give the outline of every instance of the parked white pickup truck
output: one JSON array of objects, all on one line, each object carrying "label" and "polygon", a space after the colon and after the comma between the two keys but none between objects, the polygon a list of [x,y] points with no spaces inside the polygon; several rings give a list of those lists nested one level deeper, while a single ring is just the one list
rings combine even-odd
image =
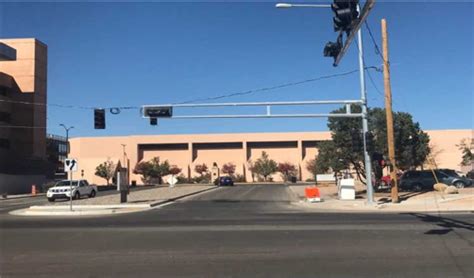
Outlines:
[{"label": "parked white pickup truck", "polygon": [[[74,199],[79,199],[83,196],[87,196],[91,198],[95,197],[98,190],[95,185],[91,185],[85,180],[62,180],[57,183],[47,191],[47,195],[48,201],[53,202],[55,201],[55,199],[65,198],[69,199],[72,195]],[[72,184],[72,193],[71,190],[71,182]]]}]

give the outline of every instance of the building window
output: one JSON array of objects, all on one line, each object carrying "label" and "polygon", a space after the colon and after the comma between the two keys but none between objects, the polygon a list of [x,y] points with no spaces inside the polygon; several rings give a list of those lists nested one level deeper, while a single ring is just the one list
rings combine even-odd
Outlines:
[{"label": "building window", "polygon": [[11,148],[10,147],[10,140],[4,138],[0,138],[0,148],[7,149]]},{"label": "building window", "polygon": [[67,151],[67,147],[65,143],[62,142],[58,144],[58,152],[62,154],[65,154]]},{"label": "building window", "polygon": [[11,121],[11,114],[9,113],[0,111],[0,122],[10,123]]}]

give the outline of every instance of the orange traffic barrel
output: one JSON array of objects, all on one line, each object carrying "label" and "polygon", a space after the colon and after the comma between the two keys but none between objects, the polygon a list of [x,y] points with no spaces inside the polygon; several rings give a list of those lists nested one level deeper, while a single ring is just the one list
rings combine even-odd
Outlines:
[{"label": "orange traffic barrel", "polygon": [[31,193],[32,195],[36,195],[36,185],[33,184],[31,187]]},{"label": "orange traffic barrel", "polygon": [[305,194],[306,198],[320,198],[320,193],[318,188],[316,187],[306,187],[305,190]]}]

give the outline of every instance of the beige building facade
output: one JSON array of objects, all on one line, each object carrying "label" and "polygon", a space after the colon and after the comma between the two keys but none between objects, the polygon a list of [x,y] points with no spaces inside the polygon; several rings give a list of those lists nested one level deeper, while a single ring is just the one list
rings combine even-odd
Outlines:
[{"label": "beige building facade", "polygon": [[[303,132],[301,133],[256,133],[212,134],[168,135],[142,136],[94,137],[75,138],[71,139],[71,151],[70,156],[79,159],[79,171],[76,175],[83,171],[85,178],[96,184],[103,184],[104,180],[94,175],[96,166],[109,159],[116,163],[120,162],[129,168],[133,169],[137,162],[150,160],[154,157],[159,157],[162,161],[166,160],[182,169],[182,174],[186,177],[198,176],[194,171],[195,165],[204,163],[210,168],[215,162],[220,167],[226,163],[232,163],[236,165],[236,174],[244,175],[248,182],[252,181],[252,174],[249,168],[252,162],[259,158],[264,150],[270,158],[278,162],[289,162],[297,166],[299,180],[305,180],[311,178],[311,174],[306,170],[306,163],[317,155],[319,142],[332,139],[329,132]],[[461,152],[456,145],[464,138],[472,138],[474,130],[433,130],[427,132],[430,136],[432,142],[439,151],[436,160],[438,167],[460,170]],[[141,177],[130,172],[130,180],[141,184]],[[282,179],[279,174],[274,174],[273,179],[277,181]]]},{"label": "beige building facade", "polygon": [[35,39],[0,39],[0,43],[16,51],[16,57],[10,60],[0,59],[0,66],[0,193],[16,193],[28,191],[32,184],[41,184],[45,178],[46,162],[46,110],[47,88],[47,45]]}]

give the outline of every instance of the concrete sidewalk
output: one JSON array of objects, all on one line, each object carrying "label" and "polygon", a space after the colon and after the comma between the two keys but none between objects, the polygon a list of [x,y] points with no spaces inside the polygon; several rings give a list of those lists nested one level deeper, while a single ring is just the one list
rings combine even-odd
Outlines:
[{"label": "concrete sidewalk", "polygon": [[36,216],[51,216],[102,215],[133,212],[147,210],[159,205],[163,205],[185,197],[205,192],[217,188],[216,186],[210,185],[181,184],[174,187],[161,186],[151,187],[148,189],[139,190],[130,192],[127,203],[120,203],[120,196],[119,192],[110,195],[93,198],[86,198],[78,200],[73,200],[73,211],[70,211],[69,204],[69,200],[57,201],[45,206],[32,206],[26,209],[18,210],[9,213],[13,215]]},{"label": "concrete sidewalk", "polygon": [[339,200],[337,194],[337,186],[319,187],[323,202],[317,203],[310,203],[305,201],[304,190],[306,186],[290,186],[290,189],[301,199],[297,206],[312,211],[356,212],[449,212],[474,211],[474,188],[468,188],[460,189],[458,194],[446,194],[439,192],[432,191],[428,192],[399,192],[400,203],[396,204],[391,203],[390,197],[390,193],[375,193],[375,201],[373,205],[367,204],[365,191],[363,185],[356,185],[356,200]]}]

